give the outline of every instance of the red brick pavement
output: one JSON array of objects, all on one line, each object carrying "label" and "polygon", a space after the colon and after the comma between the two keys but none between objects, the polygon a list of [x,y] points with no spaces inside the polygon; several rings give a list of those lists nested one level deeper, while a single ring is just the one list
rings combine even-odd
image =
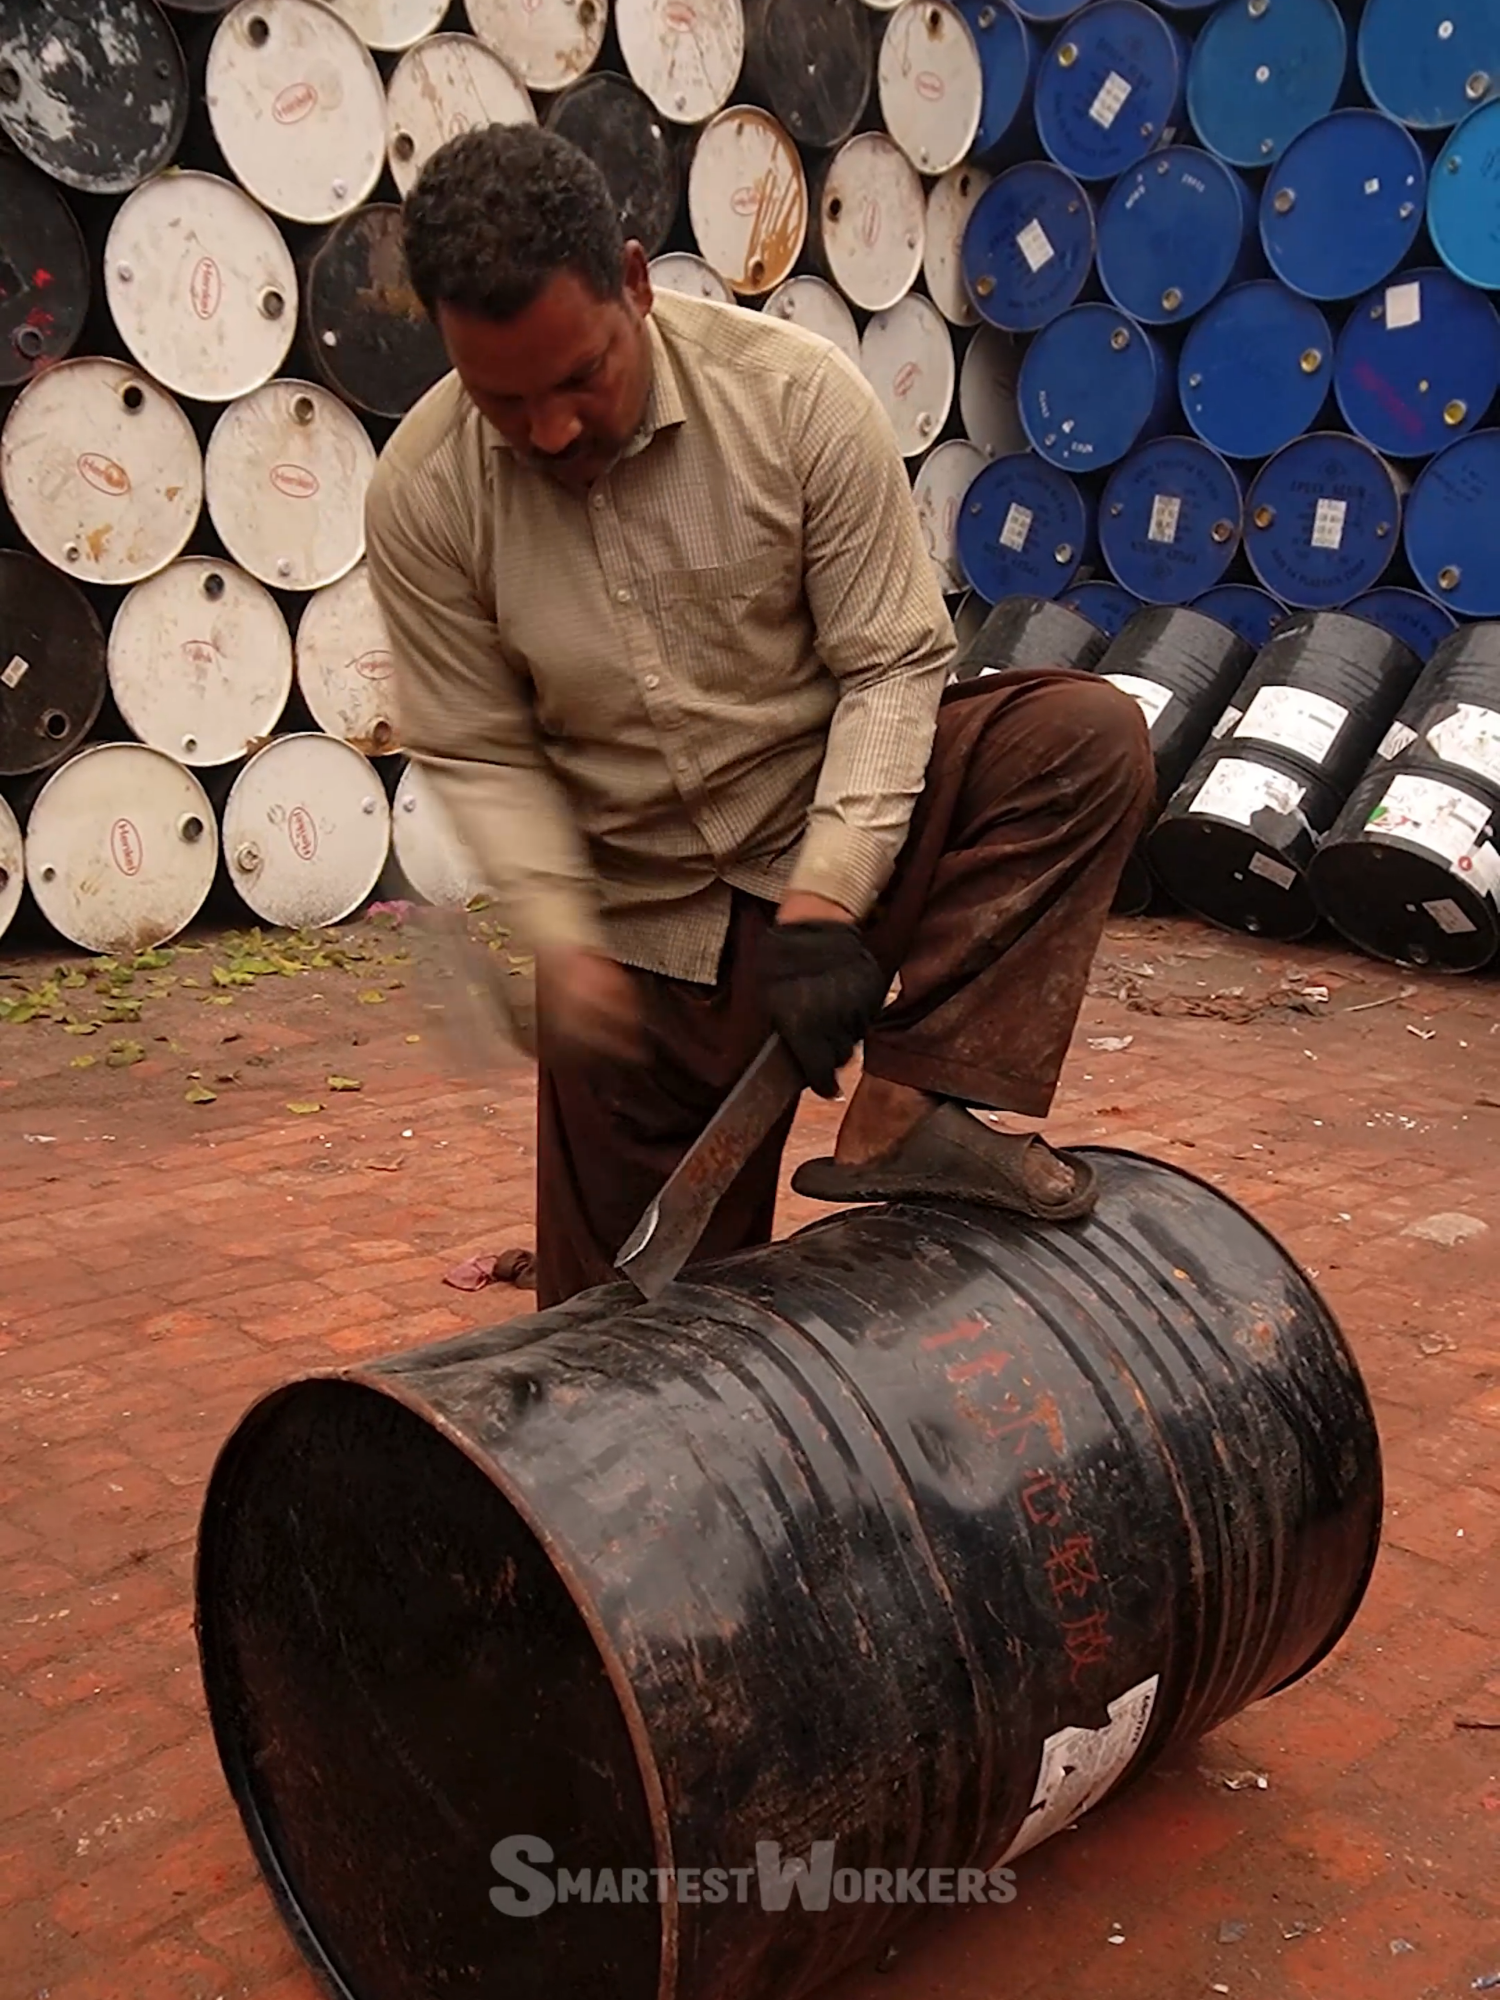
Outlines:
[{"label": "red brick pavement", "polygon": [[[0,1996],[21,2000],[313,2000],[314,1988],[273,1915],[228,1802],[205,1727],[190,1634],[190,1568],[200,1490],[218,1444],[255,1393],[297,1372],[425,1341],[525,1307],[503,1289],[470,1299],[438,1284],[450,1261],[526,1238],[530,1208],[530,1085],[526,1072],[457,1082],[397,980],[378,1032],[333,994],[318,1012],[266,988],[241,997],[235,1026],[180,1001],[144,1064],[78,1076],[58,1029],[0,1029]],[[1056,1132],[1155,1151],[1223,1182],[1315,1270],[1348,1330],[1381,1410],[1390,1494],[1386,1547],[1363,1615],[1335,1658],[1306,1683],[1250,1712],[1024,1862],[1015,1906],[946,1914],[903,1943],[892,1969],[850,1974],[838,2000],[1025,2000],[1029,1994],[1165,2000],[1224,1993],[1280,2000],[1436,2000],[1500,1972],[1500,1733],[1455,1728],[1457,1718],[1500,1718],[1500,1061],[1493,983],[1403,979],[1325,948],[1270,952],[1179,926],[1143,923],[1112,935],[1070,1069]],[[251,1063],[203,1109],[183,1103],[182,1075],[213,1060]],[[1401,1232],[1445,1212],[1490,1221],[1488,1233],[1447,1248]],[[285,1108],[357,1061],[364,1087],[304,1116]],[[798,1155],[826,1138],[831,1112],[814,1105],[797,1130]],[[1331,997],[1286,1011],[1286,980],[1327,984]],[[1091,1050],[1089,1037],[1128,1035],[1128,1050]],[[1266,1774],[1266,1789],[1225,1784],[1246,1770]],[[812,1211],[789,1198],[788,1227]]]}]

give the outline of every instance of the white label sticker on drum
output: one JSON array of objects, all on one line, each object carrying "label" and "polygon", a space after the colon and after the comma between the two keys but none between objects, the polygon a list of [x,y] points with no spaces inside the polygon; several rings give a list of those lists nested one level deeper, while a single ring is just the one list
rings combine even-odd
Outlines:
[{"label": "white label sticker on drum", "polygon": [[1460,704],[1454,713],[1428,730],[1427,741],[1434,752],[1445,761],[1471,771],[1495,784],[1500,784],[1500,714],[1473,704]]},{"label": "white label sticker on drum", "polygon": [[1115,72],[1111,71],[1095,97],[1089,112],[1090,118],[1106,130],[1110,128],[1129,97],[1132,87],[1128,81]]},{"label": "white label sticker on drum", "polygon": [[1377,754],[1383,759],[1388,761],[1400,755],[1416,738],[1416,733],[1399,721],[1393,723],[1378,747]]},{"label": "white label sticker on drum", "polygon": [[1254,739],[1298,753],[1321,765],[1348,717],[1348,710],[1335,701],[1310,691],[1284,686],[1263,687],[1255,696],[1235,731],[1236,736]]},{"label": "white label sticker on drum", "polygon": [[1102,676],[1137,701],[1146,719],[1148,728],[1152,728],[1173,698],[1172,690],[1158,683],[1128,674],[1119,673]]},{"label": "white label sticker on drum", "polygon": [[1290,889],[1297,879],[1296,871],[1266,855],[1257,852],[1248,863],[1248,872],[1266,880],[1283,891]]},{"label": "white label sticker on drum", "polygon": [[29,670],[29,662],[19,655],[14,655],[0,674],[0,682],[8,689],[16,688]]},{"label": "white label sticker on drum", "polygon": [[1218,817],[1249,828],[1256,814],[1265,810],[1285,817],[1298,811],[1307,788],[1289,775],[1247,761],[1227,757],[1213,768],[1188,810]]},{"label": "white label sticker on drum", "polygon": [[1412,842],[1456,865],[1470,855],[1491,816],[1489,806],[1434,779],[1407,775],[1395,779],[1366,822],[1370,830]]},{"label": "white label sticker on drum", "polygon": [[1341,548],[1348,504],[1345,500],[1320,498],[1317,502],[1310,546],[1319,549],[1337,551]]},{"label": "white label sticker on drum", "polygon": [[1213,740],[1218,740],[1229,734],[1241,718],[1242,711],[1231,706],[1222,716],[1212,732]]},{"label": "white label sticker on drum", "polygon": [[1032,273],[1038,273],[1055,255],[1055,251],[1039,220],[1033,219],[1017,235],[1016,242]]},{"label": "white label sticker on drum", "polygon": [[1164,495],[1156,495],[1153,500],[1147,538],[1156,543],[1171,544],[1175,541],[1182,503],[1179,497]]},{"label": "white label sticker on drum", "polygon": [[1385,296],[1385,323],[1388,330],[1398,330],[1419,324],[1422,316],[1421,289],[1420,281],[1388,286]]},{"label": "white label sticker on drum", "polygon": [[1097,1729],[1067,1727],[1045,1738],[1030,1810],[1017,1835],[996,1867],[1018,1857],[1073,1823],[1100,1803],[1125,1773],[1145,1738],[1156,1700],[1160,1677],[1153,1677],[1109,1703],[1107,1723]]},{"label": "white label sticker on drum", "polygon": [[1472,880],[1500,907],[1500,855],[1493,844],[1486,843],[1475,848],[1470,858]]},{"label": "white label sticker on drum", "polygon": [[1033,512],[1017,503],[1012,503],[1009,508],[999,538],[1001,546],[1016,552],[1024,551],[1033,520]]},{"label": "white label sticker on drum", "polygon": [[1443,932],[1449,935],[1459,935],[1473,933],[1477,927],[1454,902],[1447,898],[1424,903],[1423,907]]}]

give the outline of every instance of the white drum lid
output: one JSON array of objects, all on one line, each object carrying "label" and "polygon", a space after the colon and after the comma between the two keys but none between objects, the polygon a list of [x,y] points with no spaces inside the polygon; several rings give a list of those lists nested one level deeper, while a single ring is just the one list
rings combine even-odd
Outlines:
[{"label": "white drum lid", "polygon": [[827,280],[805,273],[789,279],[766,300],[763,310],[771,316],[788,321],[833,342],[857,368],[861,364],[860,337],[852,312],[840,293]]},{"label": "white drum lid", "polygon": [[43,917],[64,937],[85,949],[114,956],[151,949],[177,935],[200,912],[214,882],[218,853],[214,814],[202,784],[175,760],[144,744],[91,745],[58,769],[39,793],[29,816],[25,843],[27,880]]},{"label": "white drum lid", "polygon": [[974,335],[965,352],[959,379],[959,405],[962,424],[968,439],[991,459],[1029,449],[1019,415],[1017,392],[1020,356],[1014,337],[984,324]]},{"label": "white drum lid", "polygon": [[861,368],[879,397],[893,425],[904,458],[916,457],[927,450],[944,429],[953,397],[956,372],[949,326],[932,302],[919,293],[911,293],[892,308],[871,317],[861,341]]},{"label": "white drum lid", "polygon": [[448,10],[449,0],[325,0],[350,26],[369,48],[384,51],[405,51],[432,34],[439,26]]},{"label": "white drum lid", "polygon": [[229,875],[242,899],[263,921],[293,929],[337,923],[357,909],[372,892],[390,854],[390,809],[374,766],[350,746],[327,735],[297,734],[275,739],[252,757],[234,783],[223,812],[222,841]]},{"label": "white drum lid", "polygon": [[24,884],[24,849],[19,825],[12,810],[4,798],[0,796],[0,937],[4,936],[15,916],[21,900]]},{"label": "white drum lid", "polygon": [[386,162],[386,96],[371,53],[349,25],[317,0],[241,0],[223,18],[211,44],[206,71],[206,100],[213,131],[232,173],[256,199],[279,215],[307,224],[326,224],[352,211],[370,195]]},{"label": "white drum lid", "polygon": [[210,518],[230,556],[252,575],[269,586],[309,591],[337,580],[354,567],[364,553],[364,503],[377,455],[361,422],[331,392],[295,379],[277,379],[228,407],[216,423],[206,452],[205,481]]},{"label": "white drum lid", "polygon": [[704,259],[691,252],[668,252],[650,261],[649,271],[654,290],[731,304],[734,298],[725,283]]},{"label": "white drum lid", "polygon": [[913,484],[914,499],[923,536],[943,593],[950,596],[965,590],[965,579],[958,559],[956,535],[961,505],[970,485],[988,462],[983,451],[966,439],[953,439],[937,446],[924,461]]},{"label": "white drum lid", "polygon": [[443,907],[461,907],[485,891],[476,864],[422,769],[409,763],[398,782],[392,809],[392,845],[395,859],[408,884],[428,903]]},{"label": "white drum lid", "polygon": [[106,294],[116,327],[136,360],[165,387],[196,400],[222,403],[270,380],[283,363],[297,327],[298,286],[294,260],[278,228],[261,206],[231,182],[207,173],[173,170],[150,179],[127,198],[111,225],[104,255]]},{"label": "white drum lid", "polygon": [[772,290],[790,275],[801,253],[807,229],[808,192],[799,152],[786,131],[770,114],[752,106],[736,106],[719,113],[700,133],[688,176],[688,204],[693,233],[701,254],[737,295],[755,297]]},{"label": "white drum lid", "polygon": [[836,153],[823,185],[820,222],[823,257],[838,288],[856,305],[867,311],[887,310],[909,291],[922,265],[925,245],[926,203],[922,182],[914,167],[891,139],[878,132],[858,134]]},{"label": "white drum lid", "polygon": [[492,47],[530,89],[557,92],[589,70],[598,58],[608,23],[608,0],[467,0],[468,19],[475,35]]},{"label": "white drum lid", "polygon": [[953,168],[934,184],[928,196],[923,271],[929,295],[949,322],[960,327],[976,326],[980,319],[967,292],[962,275],[962,244],[969,217],[992,178],[986,171],[965,162]]},{"label": "white drum lid", "polygon": [[665,119],[690,126],[701,123],[726,106],[739,79],[745,52],[745,26],[741,0],[615,0],[615,22],[622,55],[631,77]]},{"label": "white drum lid", "polygon": [[295,641],[296,676],[309,711],[320,729],[349,743],[366,755],[384,756],[398,749],[394,700],[394,663],[385,624],[373,591],[367,565],[362,562],[346,577],[314,593],[304,606]]},{"label": "white drum lid", "polygon": [[108,639],[108,672],[114,699],[127,726],[144,743],[190,766],[208,768],[238,761],[272,734],[290,696],[293,674],[292,642],[282,612],[270,592],[233,564],[206,557],[187,557],[135,587],[118,608]]},{"label": "white drum lid", "polygon": [[391,172],[403,197],[415,183],[424,164],[443,143],[466,132],[493,124],[508,126],[536,124],[536,114],[529,92],[494,51],[473,36],[458,34],[439,34],[411,49],[398,64],[388,85],[388,148]]},{"label": "white drum lid", "polygon": [[879,99],[887,131],[922,175],[940,175],[963,160],[976,136],[982,109],[984,82],[980,54],[966,20],[948,0],[906,0],[891,15],[880,48],[877,69]]},{"label": "white drum lid", "polygon": [[131,365],[104,357],[79,357],[54,365],[32,379],[13,404],[0,436],[0,485],[18,526],[41,555],[79,581],[127,585],[153,573],[178,555],[192,534],[203,501],[203,457],[189,421],[173,397]]}]

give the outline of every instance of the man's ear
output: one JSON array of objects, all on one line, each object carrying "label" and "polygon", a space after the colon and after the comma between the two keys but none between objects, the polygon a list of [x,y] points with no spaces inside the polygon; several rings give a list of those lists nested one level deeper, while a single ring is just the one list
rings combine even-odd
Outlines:
[{"label": "man's ear", "polygon": [[655,298],[649,272],[649,261],[643,246],[638,240],[632,239],[626,243],[624,254],[623,289],[638,313],[644,316],[650,313]]}]

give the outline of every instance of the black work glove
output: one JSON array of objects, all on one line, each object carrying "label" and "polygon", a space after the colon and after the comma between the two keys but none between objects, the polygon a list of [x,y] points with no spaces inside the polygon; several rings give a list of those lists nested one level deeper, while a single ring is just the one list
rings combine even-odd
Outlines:
[{"label": "black work glove", "polygon": [[771,1019],[815,1093],[827,1099],[837,1096],[837,1069],[847,1063],[883,1004],[889,983],[853,925],[824,919],[774,925],[766,934],[762,950],[762,972]]}]

